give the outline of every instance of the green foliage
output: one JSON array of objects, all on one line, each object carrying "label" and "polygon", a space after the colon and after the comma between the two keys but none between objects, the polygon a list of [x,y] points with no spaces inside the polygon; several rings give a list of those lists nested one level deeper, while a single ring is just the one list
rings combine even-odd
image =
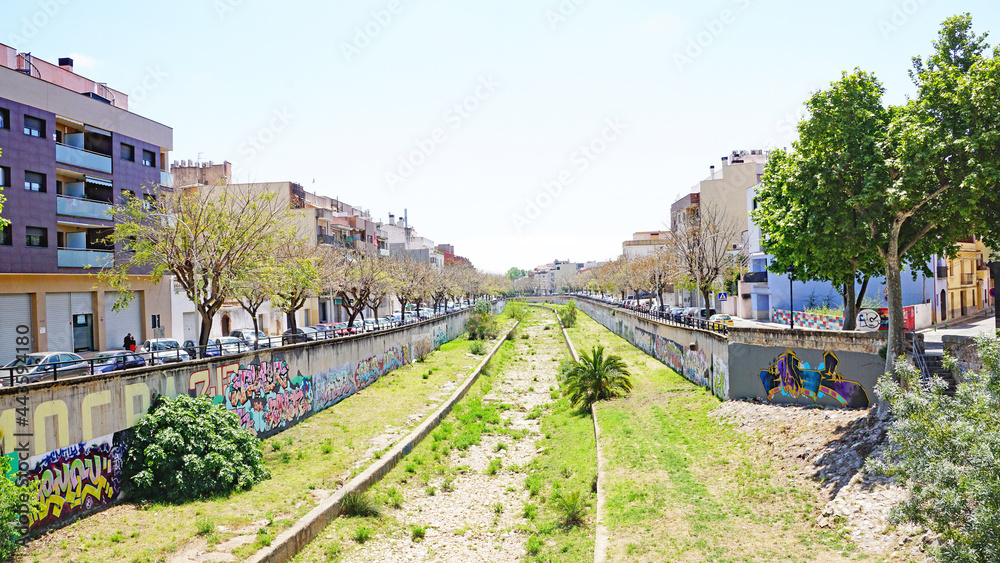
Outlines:
[{"label": "green foliage", "polygon": [[491,459],[486,472],[487,475],[496,475],[502,468],[503,464],[501,459],[497,458]]},{"label": "green foliage", "polygon": [[562,328],[570,328],[576,325],[577,319],[577,309],[574,301],[571,299],[567,305],[560,309],[558,313]]},{"label": "green foliage", "polygon": [[23,499],[29,507],[37,505],[38,499],[38,482],[21,487],[4,476],[10,472],[10,458],[3,456],[0,462],[0,469],[4,470],[0,476],[0,561],[5,561],[11,559],[18,549],[17,541],[20,536],[20,531],[17,524],[19,513],[18,511]]},{"label": "green foliage", "polygon": [[387,504],[393,508],[398,509],[402,507],[404,498],[402,494],[394,487],[390,487],[386,492],[388,501]]},{"label": "green foliage", "polygon": [[426,526],[413,525],[411,528],[411,536],[412,540],[416,542],[421,540],[425,537],[426,531]]},{"label": "green foliage", "polygon": [[511,318],[515,320],[522,321],[527,317],[528,311],[528,307],[525,303],[518,301],[507,301],[504,312]]},{"label": "green foliage", "polygon": [[261,442],[247,430],[241,427],[236,415],[211,402],[207,397],[192,398],[185,394],[172,399],[157,397],[150,409],[133,428],[132,442],[125,457],[125,473],[132,476],[126,487],[133,498],[177,503],[249,489],[270,476],[264,464]]},{"label": "green foliage", "polygon": [[534,556],[538,554],[543,546],[543,542],[540,537],[536,536],[531,536],[528,540],[526,549],[529,555]]},{"label": "green foliage", "polygon": [[363,544],[367,541],[372,537],[373,533],[370,529],[364,526],[360,526],[354,533],[353,538],[358,544]]},{"label": "green foliage", "polygon": [[524,277],[528,275],[527,271],[520,269],[516,267],[511,267],[505,275],[508,279],[513,280],[519,279]]},{"label": "green foliage", "polygon": [[540,492],[543,484],[542,476],[537,474],[531,474],[525,481],[525,488],[529,491],[529,495],[533,497],[537,496]]},{"label": "green foliage", "polygon": [[466,329],[470,340],[483,340],[495,337],[498,331],[498,324],[492,312],[492,307],[489,302],[479,298],[476,302],[473,310],[466,324]]},{"label": "green foliage", "polygon": [[215,531],[215,521],[211,518],[207,516],[203,516],[195,519],[195,524],[198,535],[207,535]]},{"label": "green foliage", "polygon": [[564,527],[572,527],[582,525],[589,505],[589,501],[586,495],[580,491],[573,491],[568,493],[562,492],[557,492],[553,494],[552,501],[559,516],[560,522]]},{"label": "green foliage", "polygon": [[605,357],[603,346],[595,346],[590,353],[583,352],[579,363],[574,363],[565,373],[565,392],[573,406],[589,409],[593,403],[627,394],[632,390],[632,384],[627,367],[621,357],[612,354]]},{"label": "green foliage", "polygon": [[344,515],[348,517],[378,517],[382,514],[378,504],[371,496],[366,493],[354,491],[346,495],[343,500],[341,510]]},{"label": "green foliage", "polygon": [[945,384],[939,380],[928,388],[922,386],[917,372],[908,363],[899,369],[902,385],[885,376],[876,387],[879,396],[889,403],[895,417],[888,431],[889,446],[884,460],[870,459],[866,468],[871,471],[896,477],[909,483],[910,497],[891,512],[892,522],[907,521],[923,525],[941,535],[942,545],[936,556],[942,562],[977,562],[1000,561],[1000,509],[1000,458],[995,454],[1000,448],[1000,342],[982,337],[977,343],[985,368],[981,374],[969,373],[953,397],[944,394]]},{"label": "green foliage", "polygon": [[471,354],[478,355],[485,355],[487,352],[487,346],[485,342],[481,340],[472,340],[469,345],[469,350]]}]

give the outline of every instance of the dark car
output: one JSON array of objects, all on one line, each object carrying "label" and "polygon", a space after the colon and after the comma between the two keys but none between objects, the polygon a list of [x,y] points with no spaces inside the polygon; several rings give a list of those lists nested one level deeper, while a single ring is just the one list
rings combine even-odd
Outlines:
[{"label": "dark car", "polygon": [[286,330],[283,334],[283,343],[287,344],[296,343],[309,342],[316,341],[318,337],[318,333],[315,329],[308,327],[298,327],[300,328]]},{"label": "dark car", "polygon": [[188,354],[192,358],[199,358],[216,357],[222,355],[222,349],[216,344],[211,339],[204,349],[205,354],[199,354],[200,347],[192,340],[186,340],[182,347]]},{"label": "dark car", "polygon": [[66,377],[90,374],[90,366],[84,359],[75,353],[61,352],[42,352],[24,355],[7,364],[0,372],[0,385],[8,385],[19,377],[25,377],[28,383],[32,383],[37,381],[52,380]]},{"label": "dark car", "polygon": [[92,366],[92,373],[105,373],[146,366],[146,362],[141,356],[126,350],[120,350],[118,351],[112,351],[100,352],[91,358]]},{"label": "dark car", "polygon": [[230,332],[230,336],[239,338],[251,349],[255,348],[255,343],[257,348],[269,348],[271,345],[270,339],[261,331],[255,331],[252,329],[237,329]]}]

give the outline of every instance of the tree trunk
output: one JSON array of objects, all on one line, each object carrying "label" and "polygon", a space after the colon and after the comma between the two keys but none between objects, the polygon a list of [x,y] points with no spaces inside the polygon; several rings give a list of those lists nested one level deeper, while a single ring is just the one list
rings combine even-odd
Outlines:
[{"label": "tree trunk", "polygon": [[856,306],[856,290],[853,276],[850,281],[844,284],[842,294],[844,301],[844,314],[843,331],[852,331],[856,329],[857,313]]},{"label": "tree trunk", "polygon": [[260,331],[256,314],[251,315],[253,319],[254,335],[255,339],[254,340],[254,350],[257,350],[259,345],[259,333]]},{"label": "tree trunk", "polygon": [[860,291],[856,297],[855,308],[859,312],[865,299],[870,280],[870,276],[865,275]]},{"label": "tree trunk", "polygon": [[286,322],[289,330],[293,335],[297,327],[295,315],[295,310],[291,311],[286,311]]},{"label": "tree trunk", "polygon": [[898,358],[904,354],[904,330],[901,288],[901,272],[900,259],[898,251],[898,225],[890,237],[888,253],[886,260],[886,274],[888,301],[889,331],[886,354],[885,372],[895,375],[895,365]]},{"label": "tree trunk", "polygon": [[205,348],[209,341],[215,312],[210,309],[203,308],[199,308],[199,312],[202,318],[201,328],[199,338],[199,357],[204,357]]}]

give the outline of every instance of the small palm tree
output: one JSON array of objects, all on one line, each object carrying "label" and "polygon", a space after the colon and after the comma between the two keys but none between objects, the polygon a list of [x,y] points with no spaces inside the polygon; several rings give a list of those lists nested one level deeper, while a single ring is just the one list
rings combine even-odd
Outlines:
[{"label": "small palm tree", "polygon": [[598,346],[593,348],[590,354],[583,353],[579,362],[575,362],[565,371],[566,393],[574,406],[584,407],[589,409],[595,402],[628,394],[632,389],[632,384],[627,367],[622,358],[616,355],[604,356],[604,346]]}]

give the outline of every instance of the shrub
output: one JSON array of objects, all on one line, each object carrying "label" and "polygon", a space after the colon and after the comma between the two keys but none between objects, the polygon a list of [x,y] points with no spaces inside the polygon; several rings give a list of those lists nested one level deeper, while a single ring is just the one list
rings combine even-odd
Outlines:
[{"label": "shrub", "polygon": [[543,483],[542,478],[539,474],[531,474],[525,481],[525,487],[529,492],[530,496],[533,497],[538,495],[541,489]]},{"label": "shrub", "polygon": [[573,405],[589,409],[594,402],[628,394],[632,388],[630,376],[625,363],[618,355],[612,355],[604,356],[604,346],[595,346],[590,353],[584,352],[581,356],[580,362],[573,364],[564,374],[566,385],[566,393]]},{"label": "shrub", "polygon": [[362,544],[369,540],[372,536],[372,532],[369,528],[362,526],[357,529],[354,534],[353,538],[357,543]]},{"label": "shrub", "polygon": [[485,340],[496,336],[498,327],[495,317],[492,312],[492,307],[489,302],[481,299],[476,301],[472,314],[466,323],[466,329],[470,340]]},{"label": "shrub", "polygon": [[377,503],[368,494],[355,491],[347,494],[343,500],[341,510],[344,515],[348,517],[377,517],[382,514]]},{"label": "shrub", "polygon": [[414,542],[418,541],[424,538],[426,533],[426,526],[413,525],[411,528],[411,537]]},{"label": "shrub", "polygon": [[569,328],[575,326],[577,319],[577,310],[574,301],[571,300],[558,314],[562,327]]},{"label": "shrub", "polygon": [[387,496],[388,500],[387,504],[392,507],[397,509],[402,507],[403,501],[403,495],[394,487],[387,489]]},{"label": "shrub", "polygon": [[895,418],[888,430],[888,446],[883,460],[870,459],[866,467],[871,472],[895,477],[909,484],[910,497],[891,511],[891,522],[914,522],[925,526],[940,535],[941,546],[936,555],[939,560],[950,562],[1000,561],[1000,513],[996,508],[1000,503],[1000,460],[995,453],[1000,436],[1000,343],[990,338],[979,338],[977,342],[984,369],[980,374],[969,373],[953,397],[946,395],[946,384],[939,380],[927,387],[921,385],[919,374],[908,364],[903,363],[899,370],[900,383],[886,375],[876,386],[877,394],[890,405]]},{"label": "shrub", "polygon": [[125,457],[125,473],[132,476],[126,485],[130,496],[142,500],[155,500],[175,503],[248,489],[271,476],[265,467],[261,442],[249,431],[241,427],[236,415],[213,403],[206,397],[192,398],[184,394],[172,399],[156,397],[149,411],[133,428],[132,444]]},{"label": "shrub", "polygon": [[470,342],[469,349],[472,354],[479,355],[485,355],[487,352],[487,347],[485,342],[481,340],[474,340]]},{"label": "shrub", "polygon": [[527,552],[533,556],[538,555],[543,545],[542,540],[537,536],[530,536],[527,542]]},{"label": "shrub", "polygon": [[523,302],[513,301],[507,301],[504,312],[511,318],[522,322],[526,317],[528,312],[528,308]]},{"label": "shrub", "polygon": [[195,524],[197,532],[197,535],[207,535],[215,531],[215,521],[206,516],[196,519]]},{"label": "shrub", "polygon": [[13,558],[19,547],[17,541],[20,536],[20,531],[18,527],[19,507],[22,495],[29,499],[32,506],[37,505],[38,489],[40,482],[36,481],[25,486],[20,486],[4,476],[10,472],[10,458],[3,455],[0,459],[0,467],[3,471],[0,475],[0,561],[6,561]]},{"label": "shrub", "polygon": [[496,475],[502,468],[502,460],[498,458],[491,459],[488,467],[486,471],[487,475]]},{"label": "shrub", "polygon": [[563,526],[568,527],[578,526],[582,524],[589,504],[587,498],[579,491],[574,491],[569,493],[557,492],[552,496],[554,507],[559,516],[560,521]]}]

